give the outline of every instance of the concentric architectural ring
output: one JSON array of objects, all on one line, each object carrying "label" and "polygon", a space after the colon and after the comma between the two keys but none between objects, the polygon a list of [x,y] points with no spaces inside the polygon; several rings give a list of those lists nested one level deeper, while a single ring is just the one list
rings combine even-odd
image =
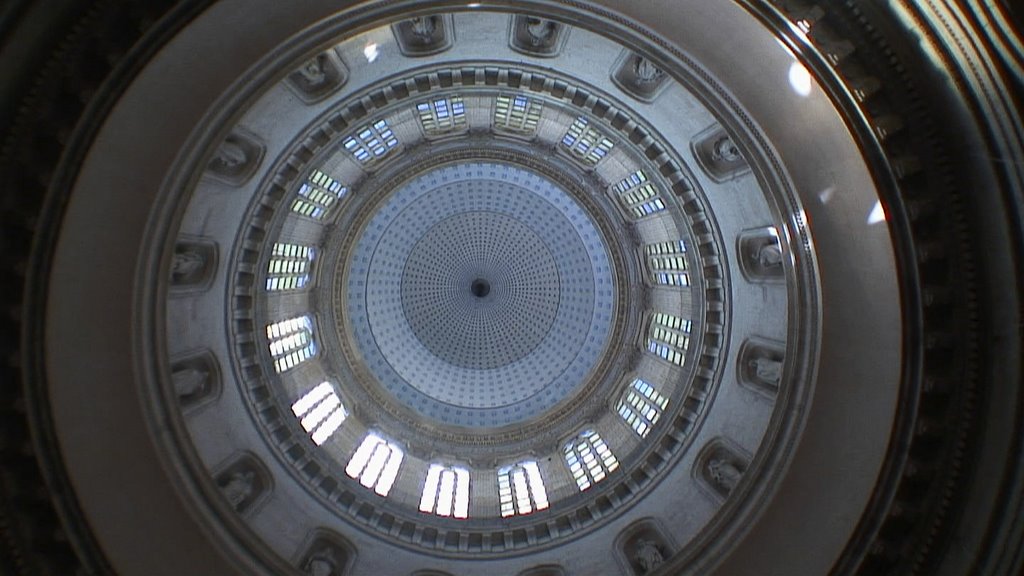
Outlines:
[{"label": "concentric architectural ring", "polygon": [[[658,556],[703,572],[738,548],[751,526],[772,526],[772,504],[793,491],[785,472],[790,461],[810,483],[816,468],[835,469],[837,456],[800,441],[853,436],[837,410],[870,414],[885,424],[900,405],[899,284],[885,273],[898,269],[884,199],[866,162],[833,163],[834,158],[862,158],[847,114],[744,2],[685,2],[686,15],[653,13],[642,3],[630,9],[636,21],[594,4],[536,2],[513,14],[505,3],[364,5],[342,13],[303,11],[283,35],[276,24],[251,40],[265,55],[218,100],[208,99],[203,129],[173,142],[174,166],[151,169],[165,197],[132,222],[154,221],[139,282],[149,286],[134,334],[159,334],[142,345],[149,395],[141,405],[175,427],[166,468],[186,471],[185,488],[224,509],[210,524],[280,564],[343,573],[407,573],[410,558],[449,559],[458,573],[597,572],[617,563],[623,573],[646,574]],[[890,429],[866,426],[855,440],[867,468],[887,463],[883,448]],[[873,492],[870,480],[843,482],[844,526],[846,531]],[[491,164],[560,186],[508,184],[481,172]],[[796,117],[814,118],[813,134],[790,129]],[[446,171],[466,178],[414,188]],[[735,54],[762,54],[756,70]],[[581,212],[582,220],[558,207],[563,200]],[[817,556],[835,558],[834,542]]]},{"label": "concentric architectural ring", "polygon": [[[60,8],[19,1],[0,15],[5,65],[2,99],[24,98],[0,156],[5,194],[5,270],[15,290],[3,346],[11,379],[0,459],[12,469],[0,486],[0,571],[95,573],[536,576],[695,574],[1016,574],[1021,572],[1020,345],[1020,267],[1021,143],[1012,65],[994,56],[1013,37],[986,35],[1001,13],[973,2],[831,3],[773,0],[676,0],[670,4],[617,0],[459,0],[130,2]],[[460,195],[435,186],[438,202],[411,202],[412,215],[381,216],[417,177],[498,163],[551,181],[591,219],[543,222],[531,188],[522,209],[493,209],[521,191],[473,173]],[[611,281],[611,324],[600,331],[602,282]],[[517,370],[516,378],[459,382],[460,375]],[[581,379],[544,380],[580,359]],[[519,419],[528,402],[547,393],[549,405]],[[592,256],[603,248],[611,265],[606,275]],[[37,32],[60,20],[52,39]]]},{"label": "concentric architectural ring", "polygon": [[519,220],[495,212],[479,211],[455,215],[433,226],[421,239],[410,254],[402,276],[402,306],[410,326],[422,344],[450,364],[473,369],[488,369],[507,365],[524,357],[538,345],[550,328],[559,307],[559,274],[550,251],[537,235]]},{"label": "concentric architectural ring", "polygon": [[[506,163],[465,161],[427,171],[404,185],[370,218],[352,253],[347,289],[348,313],[360,349],[373,373],[397,398],[427,416],[449,424],[480,427],[498,427],[534,417],[567,397],[587,378],[604,351],[611,326],[616,287],[604,241],[585,211],[552,181],[532,170]],[[473,295],[473,282],[485,280],[490,292],[484,297]]]}]

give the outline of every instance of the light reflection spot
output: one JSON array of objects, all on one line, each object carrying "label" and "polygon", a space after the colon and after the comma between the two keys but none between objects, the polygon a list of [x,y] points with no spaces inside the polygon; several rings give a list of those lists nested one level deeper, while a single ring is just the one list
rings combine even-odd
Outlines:
[{"label": "light reflection spot", "polygon": [[867,223],[871,225],[875,224],[886,221],[886,215],[884,209],[881,204],[878,200],[875,204],[868,216]]},{"label": "light reflection spot", "polygon": [[798,62],[793,62],[789,70],[789,81],[792,87],[797,94],[803,97],[809,96],[812,90],[812,80],[810,74],[806,68]]},{"label": "light reflection spot", "polygon": [[364,48],[363,53],[369,63],[371,63],[375,61],[379,55],[379,51],[377,43],[368,43]]}]

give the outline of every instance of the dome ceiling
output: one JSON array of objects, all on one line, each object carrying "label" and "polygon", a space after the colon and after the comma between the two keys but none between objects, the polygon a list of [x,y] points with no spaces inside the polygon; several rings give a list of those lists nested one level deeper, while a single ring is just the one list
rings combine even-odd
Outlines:
[{"label": "dome ceiling", "polygon": [[[703,103],[714,94],[693,81],[696,70],[682,66],[675,80],[650,57],[572,23],[491,11],[463,11],[405,19],[329,46],[261,94],[212,154],[181,226],[208,216],[203,199],[220,186],[252,188],[255,200],[241,207],[238,250],[228,259],[234,370],[241,376],[238,396],[263,438],[289,466],[295,495],[321,510],[299,523],[349,542],[349,524],[405,548],[436,550],[459,556],[512,557],[576,540],[581,551],[594,546],[584,536],[608,525],[634,549],[642,539],[663,556],[679,552],[703,531],[753,466],[771,422],[791,422],[799,414],[774,409],[779,394],[793,401],[808,390],[803,384],[783,388],[786,370],[805,370],[813,347],[794,355],[787,345],[789,331],[815,317],[790,304],[813,283],[813,267],[799,272],[788,242],[801,223],[778,217],[795,211],[766,149]],[[249,450],[207,458],[217,485],[227,490],[245,469],[265,485],[283,483]],[[761,294],[760,328],[730,326],[735,281]],[[508,42],[484,63],[474,63],[476,39],[505,34]],[[267,504],[243,499],[231,505],[245,517],[259,516]],[[266,155],[270,176],[257,181],[246,166]],[[692,531],[669,535],[662,526],[682,514]],[[195,408],[194,423],[216,417],[226,406]],[[721,257],[735,248],[722,234],[738,237],[734,272]],[[657,512],[658,490],[675,492],[674,503]],[[728,364],[737,371],[731,389],[719,391]],[[266,126],[282,139],[271,143],[257,126]],[[208,441],[193,422],[193,441],[201,446]],[[728,431],[731,422],[742,422],[742,436]],[[171,322],[170,339],[182,339]]]},{"label": "dome ceiling", "polygon": [[551,181],[513,165],[465,161],[420,175],[399,190],[373,215],[351,253],[344,301],[363,361],[384,386],[425,416],[453,425],[494,428],[534,418],[573,393],[590,374],[607,346],[615,304],[615,283],[604,242],[587,215]]},{"label": "dome ceiling", "polygon": [[[177,256],[187,276],[187,255],[201,251],[203,222],[219,189],[250,189],[253,201],[233,200],[228,211],[239,224],[235,252],[226,254],[232,346],[222,387],[233,398],[190,401],[185,422],[216,485],[257,534],[260,517],[289,501],[318,511],[289,522],[295,531],[329,534],[330,546],[341,557],[371,549],[353,542],[350,525],[401,549],[442,550],[454,557],[517,558],[576,541],[581,551],[593,547],[593,532],[625,540],[616,553],[631,566],[643,542],[649,556],[679,554],[713,522],[726,499],[756,509],[756,501],[734,496],[757,463],[765,432],[800,415],[776,408],[777,397],[792,403],[809,389],[783,374],[806,370],[814,350],[789,351],[789,332],[814,319],[813,309],[794,299],[814,285],[812,258],[791,254],[790,237],[803,234],[792,201],[766,150],[749,133],[726,127],[739,112],[706,107],[715,94],[694,81],[700,71],[683,64],[672,77],[649,56],[573,23],[492,11],[461,11],[407,19],[346,38],[293,67],[278,84],[262,88],[226,137],[214,146],[182,219]],[[225,411],[251,413],[258,435],[286,464],[285,481],[253,449],[211,440]],[[173,350],[200,348],[174,320],[185,295],[168,300],[168,338]],[[759,293],[761,315],[741,326],[729,323],[734,299]],[[508,39],[479,64],[477,40],[498,35]],[[186,358],[171,368],[177,386],[197,361]],[[259,494],[286,486],[289,496],[264,502]],[[683,518],[691,528],[670,535],[663,526]],[[276,549],[277,537],[265,532],[260,538]]]},{"label": "dome ceiling", "polygon": [[[971,3],[829,4],[756,0],[433,2],[172,1],[69,8],[66,20],[26,1],[0,15],[0,23],[61,21],[68,37],[2,75],[25,75],[2,95],[25,100],[0,156],[0,173],[29,192],[6,194],[15,241],[9,244],[11,276],[25,279],[24,302],[12,308],[8,368],[20,376],[0,439],[0,460],[16,464],[0,485],[0,568],[43,563],[18,551],[53,546],[56,573],[119,572],[450,576],[693,573],[959,573],[958,567],[1013,564],[1016,446],[1019,340],[1015,339],[1016,281],[1014,163],[987,159],[1015,157],[1018,118],[1004,100],[1013,38],[985,28],[998,9]],[[31,26],[0,48],[14,55]]]}]

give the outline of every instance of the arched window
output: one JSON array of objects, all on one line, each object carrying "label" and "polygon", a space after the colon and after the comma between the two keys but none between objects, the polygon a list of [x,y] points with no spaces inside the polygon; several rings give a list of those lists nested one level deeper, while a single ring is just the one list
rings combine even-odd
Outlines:
[{"label": "arched window", "polygon": [[537,462],[533,461],[525,461],[514,465],[501,468],[498,472],[498,482],[500,509],[502,517],[527,514],[540,510],[546,509],[549,505],[547,495]]},{"label": "arched window", "polygon": [[270,340],[269,349],[273,359],[276,372],[280,373],[292,368],[314,356],[317,350],[317,346],[313,336],[313,325],[312,318],[308,315],[281,321],[268,325],[266,329],[267,338]]},{"label": "arched window", "polygon": [[321,445],[334,433],[347,417],[348,413],[345,407],[329,382],[322,382],[304,395],[292,405],[292,410],[295,416],[301,419],[300,424],[310,435],[313,442],[317,445]]},{"label": "arched window", "polygon": [[582,491],[590,488],[593,484],[602,480],[610,473],[618,468],[618,461],[599,434],[592,430],[587,430],[565,445],[564,451],[566,463],[580,490]]},{"label": "arched window", "polygon": [[617,195],[620,203],[634,220],[663,211],[666,207],[656,187],[642,170],[637,170],[616,184],[612,188]]},{"label": "arched window", "polygon": [[613,147],[614,143],[591,125],[587,118],[581,116],[576,119],[563,137],[562,144],[572,155],[588,166],[593,166],[606,156]]},{"label": "arched window", "polygon": [[325,218],[335,203],[347,194],[348,189],[326,174],[318,170],[313,170],[309,177],[298,189],[297,196],[293,201],[291,209],[296,213],[317,220],[321,220]]},{"label": "arched window", "polygon": [[469,472],[465,468],[432,464],[428,470],[419,507],[420,511],[446,517],[452,516],[456,518],[464,519],[468,517],[469,497]]},{"label": "arched window", "polygon": [[315,255],[315,251],[313,247],[295,244],[281,243],[275,243],[272,249],[271,258],[268,264],[266,284],[266,291],[298,290],[305,287],[309,281],[311,265]]},{"label": "arched window", "polygon": [[668,314],[662,313],[655,313],[652,318],[648,334],[648,351],[678,366],[683,366],[685,359],[685,354],[688,347],[692,325],[691,321]]},{"label": "arched window", "polygon": [[398,140],[386,119],[379,119],[371,125],[366,125],[356,133],[343,140],[343,147],[361,164],[366,164],[385,155],[391,150],[398,146]]},{"label": "arched window", "polygon": [[541,102],[521,94],[512,95],[500,94],[496,100],[493,122],[494,127],[499,130],[527,134],[536,131],[541,114],[542,106]]},{"label": "arched window", "polygon": [[351,478],[356,479],[364,486],[372,489],[381,496],[387,496],[395,480],[404,455],[403,451],[392,443],[371,432],[365,438],[350,460],[345,471]]},{"label": "arched window", "polygon": [[633,430],[642,437],[646,437],[650,430],[658,420],[661,414],[667,406],[668,400],[663,396],[648,383],[640,379],[635,379],[627,388],[619,402],[617,411],[620,415]]},{"label": "arched window", "polygon": [[425,133],[431,135],[436,136],[464,129],[466,125],[466,110],[465,105],[461,97],[457,95],[437,98],[417,104],[416,108],[419,119]]},{"label": "arched window", "polygon": [[686,248],[683,240],[674,240],[646,245],[644,249],[650,277],[653,282],[657,284],[671,286],[689,286],[690,282],[687,270],[686,255]]}]

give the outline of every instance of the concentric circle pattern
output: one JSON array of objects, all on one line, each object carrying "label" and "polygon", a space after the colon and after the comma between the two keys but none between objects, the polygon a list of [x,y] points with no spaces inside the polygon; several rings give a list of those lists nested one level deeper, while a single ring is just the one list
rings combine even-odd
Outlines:
[{"label": "concentric circle pattern", "polygon": [[0,47],[0,101],[6,101],[0,180],[19,184],[4,197],[5,358],[0,447],[0,574],[313,574],[323,576],[557,576],[683,574],[985,574],[1024,574],[1024,474],[1020,298],[1024,175],[1017,37],[1000,2],[806,2],[799,0],[675,0],[671,3],[555,0],[420,1],[124,0],[117,2],[14,2],[0,13],[0,29],[15,32]]},{"label": "concentric circle pattern", "polygon": [[610,331],[615,290],[605,244],[591,219],[569,195],[546,177],[522,167],[498,162],[466,161],[428,171],[402,186],[371,218],[352,253],[348,292],[349,319],[355,327],[356,341],[371,371],[399,400],[425,415],[448,424],[476,427],[497,427],[532,418],[566,398],[584,381],[600,358]]},{"label": "concentric circle pattern", "polygon": [[401,281],[403,310],[410,325],[422,344],[437,356],[451,364],[472,369],[494,369],[519,360],[535,348],[548,332],[558,311],[560,296],[558,270],[551,252],[540,238],[526,225],[513,217],[493,212],[469,212],[448,218],[431,228],[410,254]]}]

